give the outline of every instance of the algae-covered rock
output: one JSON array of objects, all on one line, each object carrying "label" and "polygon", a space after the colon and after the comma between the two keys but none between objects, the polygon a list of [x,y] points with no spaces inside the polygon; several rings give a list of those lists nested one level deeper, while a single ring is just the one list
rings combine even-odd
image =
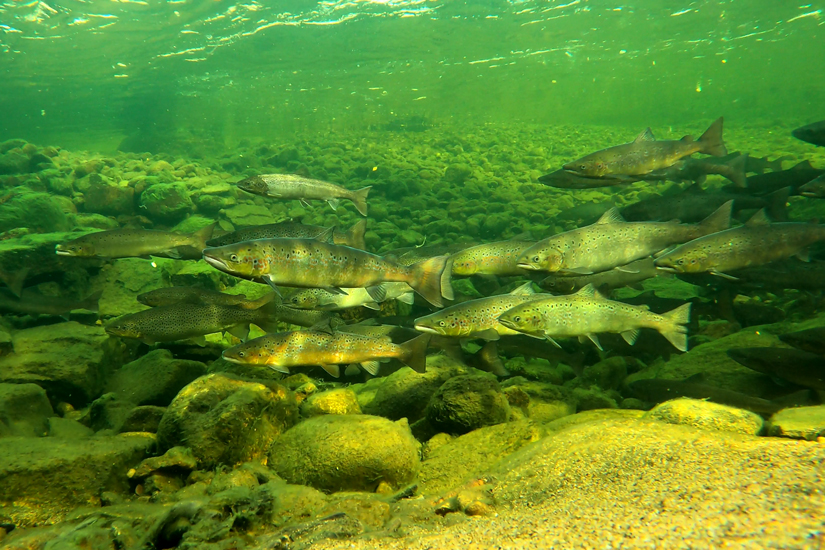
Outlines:
[{"label": "algae-covered rock", "polygon": [[688,425],[699,429],[732,432],[751,435],[757,435],[763,429],[763,419],[758,415],[749,411],[707,401],[685,398],[680,398],[661,403],[645,414],[645,418],[653,419],[672,424]]},{"label": "algae-covered rock", "polygon": [[159,447],[164,450],[180,444],[191,448],[203,468],[212,468],[222,465],[232,466],[254,459],[263,457],[275,437],[294,424],[298,416],[297,402],[291,392],[276,384],[267,385],[230,378],[219,374],[210,374],[196,380],[181,390],[169,406],[161,421],[158,431]]},{"label": "algae-covered rock", "polygon": [[43,193],[19,192],[6,202],[0,205],[0,232],[18,228],[25,227],[33,232],[42,233],[66,231],[71,227],[70,221],[56,200],[48,194]]},{"label": "algae-covered rock", "polygon": [[436,430],[454,434],[463,434],[479,428],[508,421],[510,410],[509,404],[494,376],[486,374],[469,374],[456,376],[446,381],[430,399],[426,411],[427,420]]},{"label": "algae-covered rock", "polygon": [[362,413],[355,394],[351,389],[345,388],[341,388],[310,395],[307,399],[302,402],[300,409],[302,416],[309,417],[328,414],[349,415]]},{"label": "algae-covered rock", "polygon": [[235,227],[242,227],[275,223],[283,221],[275,217],[270,210],[265,207],[261,206],[246,204],[240,204],[224,210],[224,214]]},{"label": "algae-covered rock", "polygon": [[769,435],[798,439],[815,440],[820,437],[825,437],[825,405],[783,409],[771,417],[769,424]]},{"label": "algae-covered rock", "polygon": [[72,440],[61,438],[4,438],[0,450],[0,523],[8,523],[20,527],[48,524],[60,521],[78,506],[100,506],[100,495],[105,491],[126,494],[129,490],[127,471],[141,461],[155,446],[154,436],[146,434],[130,434],[118,436]]},{"label": "algae-covered rock", "polygon": [[16,436],[33,437],[40,437],[46,435],[48,428],[48,420],[54,413],[45,391],[36,384],[12,384],[0,383],[0,437]]},{"label": "algae-covered rock", "polygon": [[120,346],[107,336],[102,327],[82,325],[76,322],[67,322],[53,325],[36,327],[19,331],[13,334],[13,353],[0,358],[0,382],[26,383],[31,382],[43,387],[53,402],[66,401],[76,407],[82,407],[101,393],[109,373],[123,362]]},{"label": "algae-covered rock", "polygon": [[571,387],[577,387],[588,388],[594,385],[604,390],[613,390],[618,389],[627,377],[628,365],[632,359],[620,356],[614,356],[587,367],[583,371],[581,376],[573,380],[569,385]]},{"label": "algae-covered rock", "polygon": [[112,434],[117,433],[132,410],[135,406],[134,403],[125,400],[113,393],[107,393],[102,395],[91,403],[88,413],[88,421],[89,427],[95,431],[110,430]]},{"label": "algae-covered rock", "polygon": [[150,352],[131,362],[124,365],[112,375],[106,386],[106,391],[115,393],[121,398],[138,405],[146,405],[167,406],[182,388],[206,373],[206,365],[200,362],[180,359],[175,359],[169,350],[159,349]]},{"label": "algae-covered rock", "polygon": [[143,432],[156,433],[163,415],[166,411],[166,407],[147,405],[132,408],[129,412],[118,429],[118,433],[133,432]]},{"label": "algae-covered rock", "polygon": [[99,303],[99,311],[101,316],[117,316],[142,310],[147,308],[136,300],[136,295],[169,285],[170,272],[173,271],[174,260],[156,258],[152,260],[137,258],[122,258],[106,264],[92,280],[92,284],[94,288],[102,289],[103,293]]},{"label": "algae-covered rock", "polygon": [[325,492],[348,491],[374,491],[381,482],[393,487],[398,488],[414,480],[419,468],[419,445],[413,437],[406,421],[393,422],[384,418],[366,415],[324,415],[311,418],[302,422],[286,432],[274,442],[269,453],[269,466],[280,476],[291,483],[311,486]]},{"label": "algae-covered rock", "polygon": [[56,438],[77,439],[85,438],[94,435],[94,431],[88,427],[75,420],[68,418],[64,418],[53,416],[48,419],[48,436]]},{"label": "algae-covered rock", "polygon": [[175,183],[161,183],[150,186],[140,195],[140,204],[146,216],[166,223],[175,223],[192,212],[194,208],[193,204],[184,185]]},{"label": "algae-covered rock", "polygon": [[103,181],[91,184],[88,189],[84,194],[84,207],[87,212],[92,212],[111,216],[126,215],[131,215],[134,211],[134,189],[131,187],[114,185]]}]

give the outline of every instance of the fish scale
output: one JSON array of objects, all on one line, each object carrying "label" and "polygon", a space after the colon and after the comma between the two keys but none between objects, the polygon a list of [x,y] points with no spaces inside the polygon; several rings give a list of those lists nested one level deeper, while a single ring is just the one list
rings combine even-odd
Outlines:
[{"label": "fish scale", "polygon": [[507,276],[523,274],[524,270],[517,266],[517,260],[524,251],[536,243],[534,241],[510,240],[483,244],[467,248],[452,255],[452,274],[458,276],[468,276],[476,274]]}]

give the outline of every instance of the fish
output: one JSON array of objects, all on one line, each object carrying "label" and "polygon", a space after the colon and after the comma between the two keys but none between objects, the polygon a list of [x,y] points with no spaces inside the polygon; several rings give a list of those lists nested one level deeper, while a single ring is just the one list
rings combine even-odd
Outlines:
[{"label": "fish", "polygon": [[55,250],[57,255],[90,258],[104,258],[111,259],[131,257],[147,258],[151,256],[166,257],[177,259],[199,259],[208,239],[210,239],[216,223],[195,232],[188,234],[155,230],[137,229],[120,229],[103,231],[87,234],[69,242],[57,244]]},{"label": "fish", "polygon": [[334,330],[345,323],[337,314],[328,311],[318,310],[299,309],[280,304],[272,304],[272,313],[274,318],[281,322],[306,328],[314,327],[318,330]]},{"label": "fish", "polygon": [[566,275],[555,273],[543,279],[538,285],[549,291],[562,294],[567,294],[577,291],[591,283],[598,291],[603,292],[622,287],[635,285],[647,279],[663,275],[663,273],[655,267],[653,257],[646,257],[627,264],[620,269],[615,269],[587,275]]},{"label": "fish", "polygon": [[306,206],[308,200],[322,200],[327,202],[333,210],[337,211],[341,199],[350,200],[362,216],[367,216],[367,197],[372,185],[355,190],[350,190],[332,183],[308,178],[293,174],[267,174],[249,177],[237,182],[237,186],[244,191],[258,195],[288,200],[297,199]]},{"label": "fish", "polygon": [[825,173],[817,177],[798,188],[798,191],[800,195],[811,198],[825,198]]},{"label": "fish", "polygon": [[333,376],[340,377],[340,365],[359,363],[371,374],[377,374],[381,360],[398,359],[415,371],[421,373],[426,372],[426,352],[431,335],[423,334],[402,344],[394,344],[389,337],[373,337],[341,332],[328,333],[310,330],[301,330],[265,335],[228,349],[223,352],[223,359],[233,363],[266,366],[285,374],[290,374],[290,368],[319,366]]},{"label": "fish", "polygon": [[732,202],[728,201],[699,224],[681,224],[677,222],[625,222],[615,208],[608,211],[594,224],[555,235],[541,241],[524,251],[516,264],[523,269],[566,274],[591,274],[616,268],[661,251],[670,246],[729,228]]},{"label": "fish", "polygon": [[149,345],[161,342],[168,342],[201,336],[218,332],[228,332],[242,339],[247,338],[250,322],[268,331],[276,329],[277,318],[274,312],[281,304],[273,300],[277,297],[273,292],[251,302],[247,307],[232,306],[206,303],[179,302],[169,305],[156,307],[135,313],[122,316],[112,321],[105,326],[106,333],[113,336],[140,340]]},{"label": "fish", "polygon": [[715,120],[698,140],[694,140],[689,136],[685,136],[681,140],[671,141],[666,140],[656,141],[650,128],[639,134],[633,142],[601,150],[564,165],[563,168],[580,176],[617,179],[626,179],[671,167],[679,160],[696,153],[706,154],[719,157],[728,155],[722,136],[723,118]]},{"label": "fish", "polygon": [[740,193],[716,192],[710,193],[702,189],[700,185],[694,184],[677,193],[669,193],[670,188],[663,195],[651,197],[625,207],[619,212],[626,221],[657,221],[678,220],[683,223],[693,223],[702,220],[728,201],[732,201],[732,213],[735,214],[743,210],[766,209],[772,219],[778,221],[787,220],[787,201],[792,188],[786,187],[764,197]]},{"label": "fish", "polygon": [[239,305],[243,306],[251,303],[244,294],[229,294],[193,287],[176,286],[156,289],[145,293],[140,294],[136,297],[137,301],[145,305],[154,307],[174,304],[182,302],[195,303],[206,303],[231,306]]},{"label": "fish", "polygon": [[477,244],[474,242],[445,242],[434,245],[409,247],[393,250],[386,253],[385,258],[390,259],[401,265],[412,265],[419,262],[436,256],[449,255],[453,254]]},{"label": "fish", "polygon": [[589,202],[580,204],[562,211],[553,218],[555,223],[567,221],[574,222],[576,225],[593,223],[605,214],[605,213],[616,206],[612,201],[605,201],[603,202]]},{"label": "fish", "polygon": [[[273,238],[313,238],[321,240],[328,240],[327,233],[331,228],[292,222],[280,222],[278,223],[254,226],[240,229],[206,241],[208,247],[224,246],[250,240]],[[367,224],[366,220],[361,220],[345,231],[332,228],[332,243],[362,249],[366,248],[364,237]]]},{"label": "fish", "polygon": [[825,226],[792,222],[771,223],[764,210],[760,210],[743,225],[701,237],[681,245],[654,260],[657,268],[676,273],[701,273],[706,272],[732,280],[738,279],[728,273],[738,269],[765,264],[794,256],[800,256],[803,260],[808,258],[806,248],[814,243],[825,240]]},{"label": "fish", "polygon": [[417,318],[414,322],[414,328],[418,331],[436,335],[458,338],[481,338],[487,340],[497,340],[502,336],[519,334],[519,332],[508,328],[500,323],[497,319],[500,314],[519,304],[536,299],[544,295],[534,293],[531,281],[520,286],[508,294],[492,296],[471,300],[453,305],[429,315]]},{"label": "fish", "polygon": [[821,146],[825,147],[825,120],[822,120],[797,128],[792,131],[792,136],[798,139],[817,146]]},{"label": "fish", "polygon": [[98,303],[103,291],[96,292],[81,300],[76,300],[55,296],[43,295],[32,288],[22,289],[19,297],[6,289],[0,289],[0,312],[18,315],[44,315],[65,316],[72,311],[79,310],[98,311]]},{"label": "fish", "polygon": [[757,348],[748,348],[730,349],[726,351],[727,355],[736,362],[750,369],[782,379],[797,385],[817,390],[825,390],[825,356],[791,348],[759,347]]},{"label": "fish", "polygon": [[640,379],[626,384],[632,393],[642,400],[652,403],[658,403],[684,397],[696,399],[701,399],[750,411],[763,414],[773,414],[786,407],[774,402],[730,390],[723,389],[716,386],[703,383],[701,374],[682,380],[656,379]]},{"label": "fish", "polygon": [[606,332],[619,333],[629,345],[634,345],[641,328],[654,328],[680,351],[687,351],[688,342],[686,325],[689,321],[691,304],[687,303],[661,315],[653,313],[645,306],[634,306],[610,300],[599,294],[592,285],[587,285],[573,295],[545,297],[528,301],[506,311],[498,317],[499,323],[512,330],[556,343],[553,337],[570,337],[589,338],[598,349],[603,350],[596,334]]},{"label": "fish", "polygon": [[451,256],[453,276],[489,275],[504,276],[510,276],[525,275],[525,270],[517,266],[517,261],[523,252],[535,244],[536,241],[515,239],[501,241],[477,245],[456,253]]},{"label": "fish", "polygon": [[746,192],[753,195],[764,196],[790,186],[790,195],[794,196],[799,194],[799,189],[809,182],[825,174],[825,170],[813,168],[810,162],[806,160],[789,169],[777,172],[771,172],[749,176],[746,181],[745,189],[738,189],[734,187],[723,187],[721,191],[730,192]]},{"label": "fish", "polygon": [[372,295],[364,288],[340,288],[343,293],[335,293],[319,288],[311,288],[298,291],[287,299],[287,304],[291,307],[302,309],[318,309],[332,311],[346,309],[363,306],[375,310],[381,310],[379,302],[384,301],[380,293],[384,291],[378,284]]},{"label": "fish", "polygon": [[814,327],[816,328],[807,329],[790,333],[779,335],[779,339],[783,342],[796,348],[808,352],[825,356],[825,327]]},{"label": "fish", "polygon": [[332,292],[340,293],[340,288],[352,288],[363,287],[378,300],[376,285],[386,282],[406,282],[429,302],[437,307],[443,307],[442,297],[452,300],[454,296],[450,282],[449,256],[439,256],[408,266],[404,266],[365,251],[310,239],[286,239],[276,238],[250,241],[219,247],[204,249],[203,256],[206,261],[218,269],[232,275],[249,278],[261,278],[273,286],[280,285],[304,288],[322,288]]},{"label": "fish", "polygon": [[627,185],[640,179],[629,177],[621,179],[589,177],[562,168],[548,174],[538,177],[537,181],[545,185],[557,188],[566,189],[591,189],[604,187],[621,186]]}]

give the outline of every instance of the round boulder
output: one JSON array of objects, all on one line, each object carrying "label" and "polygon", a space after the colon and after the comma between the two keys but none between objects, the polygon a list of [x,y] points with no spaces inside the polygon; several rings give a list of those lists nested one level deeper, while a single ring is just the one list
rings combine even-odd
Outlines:
[{"label": "round boulder", "polygon": [[263,457],[275,437],[291,427],[297,421],[298,409],[294,395],[288,390],[276,384],[267,385],[241,380],[218,374],[212,374],[197,379],[181,390],[166,410],[158,428],[158,443],[161,451],[180,445],[189,447],[199,462],[201,468],[210,469],[221,465],[232,466]]},{"label": "round boulder", "polygon": [[301,403],[300,410],[303,417],[310,417],[329,414],[345,415],[361,414],[361,410],[357,400],[356,394],[350,389],[346,388],[342,388],[318,393],[311,395]]},{"label": "round boulder", "polygon": [[185,186],[181,184],[167,184],[160,183],[151,186],[141,193],[140,203],[147,216],[152,219],[167,223],[176,223],[193,211],[194,205],[188,194]]},{"label": "round boulder", "polygon": [[366,415],[322,415],[305,420],[285,433],[274,442],[269,453],[269,466],[280,476],[292,484],[307,485],[325,492],[350,491],[374,491],[381,483],[397,488],[409,483],[416,477],[419,469],[419,445],[412,435],[406,420],[393,422],[384,418]]},{"label": "round boulder", "polygon": [[456,376],[446,381],[434,394],[427,405],[426,417],[435,430],[453,434],[463,434],[482,427],[506,422],[510,414],[509,404],[494,376],[486,374],[482,375],[473,374]]},{"label": "round boulder", "polygon": [[644,417],[669,423],[686,425],[703,430],[724,431],[752,435],[756,435],[762,431],[764,423],[763,419],[755,413],[749,411],[707,401],[687,398],[679,398],[661,403],[646,413]]}]

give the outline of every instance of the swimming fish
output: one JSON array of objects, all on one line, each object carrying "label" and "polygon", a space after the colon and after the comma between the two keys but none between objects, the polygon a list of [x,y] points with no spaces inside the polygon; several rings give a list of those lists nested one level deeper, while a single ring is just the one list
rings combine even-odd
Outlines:
[{"label": "swimming fish", "polygon": [[212,224],[191,234],[143,229],[119,229],[102,231],[88,234],[68,242],[56,245],[56,255],[92,258],[114,258],[158,256],[179,259],[199,259],[216,224]]},{"label": "swimming fish", "polygon": [[634,306],[606,299],[595,291],[591,284],[570,296],[553,296],[527,301],[504,312],[498,318],[499,323],[510,329],[555,343],[554,337],[587,337],[601,350],[597,334],[605,332],[619,333],[629,345],[634,345],[641,328],[652,328],[658,331],[680,351],[687,351],[687,330],[685,326],[689,321],[691,303],[687,303],[661,315],[650,312],[646,306]]},{"label": "swimming fish", "polygon": [[581,176],[618,179],[628,179],[672,166],[681,159],[696,153],[701,153],[720,157],[728,154],[722,138],[723,117],[715,120],[698,140],[693,140],[689,135],[675,141],[656,141],[650,128],[639,134],[633,142],[601,150],[564,165],[564,169]]},{"label": "swimming fish", "polygon": [[696,239],[681,245],[656,259],[654,264],[660,269],[677,273],[699,273],[706,272],[733,280],[737,278],[727,273],[745,267],[762,265],[796,255],[807,259],[807,253],[805,249],[813,243],[825,240],[825,226],[821,225],[789,222],[771,223],[764,210],[760,210],[743,225]]},{"label": "swimming fish", "polygon": [[[328,241],[327,233],[330,228],[293,222],[280,222],[278,223],[254,226],[243,228],[211,239],[206,242],[208,247],[215,247],[238,243],[244,241],[268,238],[312,238]],[[367,220],[361,220],[346,230],[332,229],[332,243],[361,249],[365,249],[364,235],[366,230]]]},{"label": "swimming fish", "polygon": [[591,274],[616,268],[659,252],[672,245],[686,242],[701,236],[717,232],[729,227],[732,202],[728,201],[699,224],[681,224],[677,222],[625,222],[615,208],[608,211],[594,224],[555,235],[539,242],[524,251],[518,261],[519,267],[530,270],[539,270],[569,274]]},{"label": "swimming fish", "polygon": [[662,275],[661,271],[656,268],[652,256],[629,263],[620,269],[614,269],[598,273],[583,275],[565,275],[557,273],[551,274],[538,284],[543,288],[554,293],[567,294],[577,291],[591,283],[599,291],[610,290],[626,286],[634,285],[650,278]]},{"label": "swimming fish", "polygon": [[627,384],[633,394],[644,401],[658,403],[682,397],[697,399],[706,399],[715,403],[721,404],[765,414],[772,414],[781,410],[783,406],[770,401],[730,390],[723,389],[713,385],[703,383],[701,375],[696,375],[683,380],[659,379],[639,379]]},{"label": "swimming fish", "polygon": [[825,147],[825,120],[816,122],[800,127],[792,131],[793,137],[814,145]]},{"label": "swimming fish", "polygon": [[525,270],[517,266],[517,261],[523,252],[535,244],[535,241],[529,241],[517,239],[508,240],[482,244],[470,247],[451,255],[453,276],[487,275],[508,276],[525,275]]},{"label": "swimming fish", "polygon": [[319,288],[309,288],[297,292],[287,299],[287,304],[292,307],[300,309],[320,309],[330,311],[346,309],[362,306],[375,310],[381,310],[378,299],[383,289],[374,288],[372,295],[364,288],[341,288],[342,293],[332,292]]},{"label": "swimming fish", "polygon": [[783,334],[778,337],[781,341],[801,350],[825,356],[825,326],[821,326],[790,333]]},{"label": "swimming fish", "polygon": [[244,294],[229,294],[193,287],[176,286],[156,289],[145,293],[139,294],[137,297],[138,302],[153,307],[169,305],[181,302],[198,303],[198,302],[222,305],[239,305],[252,304]]},{"label": "swimming fish", "polygon": [[308,178],[292,174],[269,174],[250,177],[237,182],[238,187],[243,190],[258,195],[282,199],[297,199],[306,205],[308,200],[325,200],[335,212],[340,203],[340,199],[346,199],[352,201],[355,207],[362,216],[367,216],[367,196],[372,186],[368,186],[357,190],[350,190],[332,183]]},{"label": "swimming fish", "polygon": [[290,374],[290,368],[319,366],[335,377],[340,376],[340,364],[360,363],[369,374],[377,374],[381,360],[396,358],[417,372],[423,373],[426,369],[426,352],[430,336],[424,334],[401,344],[394,344],[389,337],[374,337],[342,332],[329,333],[310,330],[303,330],[265,335],[223,351],[223,358],[230,362],[242,364],[268,366],[279,372]]},{"label": "swimming fish", "polygon": [[817,390],[825,390],[825,357],[820,355],[792,348],[760,347],[756,348],[746,348],[730,349],[725,353],[738,363],[753,370],[777,377],[795,384]]},{"label": "swimming fish", "polygon": [[410,266],[402,266],[376,255],[360,250],[310,239],[279,239],[275,238],[250,241],[203,250],[204,259],[216,268],[233,275],[249,278],[261,278],[273,285],[282,285],[303,288],[320,288],[339,293],[341,288],[365,288],[378,301],[380,290],[374,287],[385,282],[405,282],[432,304],[438,307],[443,307],[442,297],[453,300],[448,256],[435,257]]},{"label": "swimming fish", "polygon": [[31,288],[21,290],[19,297],[13,294],[6,289],[0,289],[0,312],[18,315],[45,315],[64,316],[74,310],[81,310],[98,311],[98,303],[103,291],[96,292],[81,300],[76,300],[55,296],[48,296],[40,293]]},{"label": "swimming fish", "polygon": [[815,198],[825,198],[825,174],[819,176],[798,188],[799,194],[806,197]]}]

